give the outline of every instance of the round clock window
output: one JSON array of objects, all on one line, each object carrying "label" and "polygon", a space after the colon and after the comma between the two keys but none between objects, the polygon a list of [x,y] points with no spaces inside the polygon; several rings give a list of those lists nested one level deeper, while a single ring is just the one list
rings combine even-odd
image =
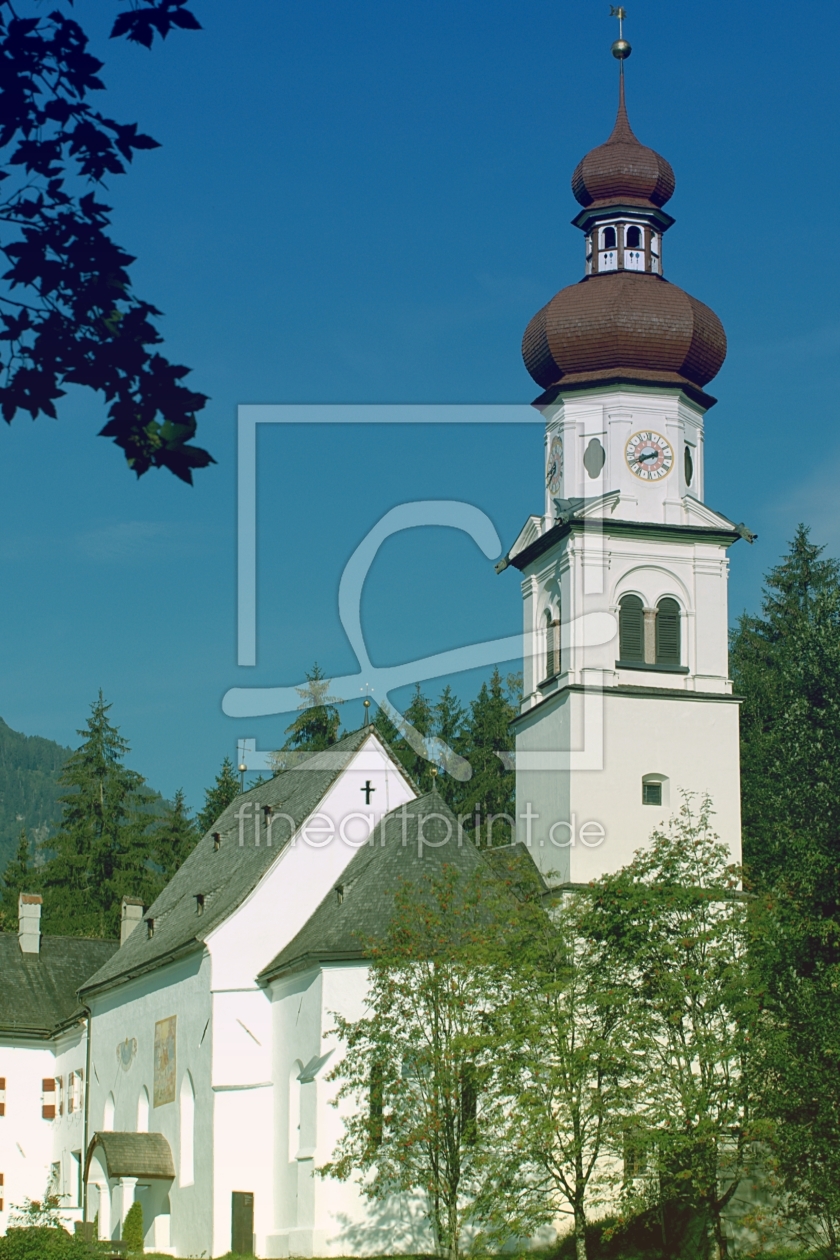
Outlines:
[{"label": "round clock window", "polygon": [[671,445],[663,436],[654,431],[641,431],[632,435],[625,448],[625,458],[630,471],[638,478],[649,481],[660,480],[667,476],[673,466],[674,458]]}]

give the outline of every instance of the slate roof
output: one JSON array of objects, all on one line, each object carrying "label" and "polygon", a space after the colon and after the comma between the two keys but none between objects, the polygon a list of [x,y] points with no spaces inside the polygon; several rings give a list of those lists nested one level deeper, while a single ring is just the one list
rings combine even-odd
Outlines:
[{"label": "slate roof", "polygon": [[39,954],[22,953],[16,932],[2,932],[0,936],[0,1034],[49,1037],[79,1009],[77,990],[90,975],[108,961],[118,948],[118,941],[42,935]]},{"label": "slate roof", "polygon": [[[144,916],[154,920],[154,936],[148,937],[144,922],[139,925],[114,957],[89,978],[80,991],[83,996],[202,947],[208,935],[242,903],[276,859],[289,836],[289,823],[278,818],[272,828],[273,847],[253,844],[253,824],[247,815],[245,826],[246,844],[239,846],[238,808],[246,800],[261,808],[269,804],[277,814],[289,814],[298,830],[367,739],[376,732],[369,726],[350,733],[325,752],[312,754],[302,763],[236,797],[201,840]],[[196,896],[204,896],[203,913],[197,916]],[[220,849],[215,850],[214,835],[217,831],[221,837]]]},{"label": "slate roof", "polygon": [[[284,974],[324,963],[362,959],[365,955],[364,942],[379,935],[387,924],[398,885],[401,879],[416,880],[448,863],[468,875],[485,864],[487,851],[480,851],[465,834],[458,843],[458,822],[438,792],[431,792],[406,806],[393,811],[380,822],[370,842],[360,849],[348,865],[340,880],[293,939],[257,977],[262,984]],[[540,878],[525,846],[506,846],[507,860],[495,856],[490,868],[507,881],[512,866],[518,873],[511,886],[525,881],[523,862],[530,864],[533,874],[527,878]],[[423,845],[418,844],[421,817]]]},{"label": "slate roof", "polygon": [[89,1167],[95,1148],[101,1146],[109,1178],[132,1177],[155,1179],[174,1179],[175,1173],[171,1149],[166,1138],[161,1133],[144,1133],[113,1131],[96,1132],[89,1144],[85,1168],[85,1179],[87,1179]]}]

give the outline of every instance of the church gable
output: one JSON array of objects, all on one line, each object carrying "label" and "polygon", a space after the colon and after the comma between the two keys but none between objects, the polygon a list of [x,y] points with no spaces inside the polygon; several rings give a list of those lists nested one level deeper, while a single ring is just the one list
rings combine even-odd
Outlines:
[{"label": "church gable", "polygon": [[[317,753],[235,798],[203,838],[144,916],[143,920],[115,954],[79,991],[83,997],[163,965],[196,949],[203,949],[209,937],[245,903],[284,851],[364,747],[377,748],[380,765],[386,761],[401,784],[404,799],[414,794],[402,767],[370,726],[349,734],[326,751]],[[370,806],[379,816],[390,804],[373,798]]]}]

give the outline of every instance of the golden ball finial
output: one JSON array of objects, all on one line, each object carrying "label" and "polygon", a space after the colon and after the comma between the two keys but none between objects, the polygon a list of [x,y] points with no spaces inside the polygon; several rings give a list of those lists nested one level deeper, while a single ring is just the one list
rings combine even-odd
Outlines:
[{"label": "golden ball finial", "polygon": [[632,51],[631,45],[625,39],[620,39],[613,42],[611,51],[614,57],[622,61],[628,57]]}]

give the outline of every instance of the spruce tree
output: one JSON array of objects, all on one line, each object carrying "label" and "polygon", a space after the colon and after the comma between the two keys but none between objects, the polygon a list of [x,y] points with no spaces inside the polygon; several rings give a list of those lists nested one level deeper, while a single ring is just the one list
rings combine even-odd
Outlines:
[{"label": "spruce tree", "polygon": [[736,693],[743,697],[741,709],[741,746],[744,860],[749,878],[768,887],[795,866],[840,858],[837,839],[840,834],[840,563],[822,557],[823,548],[811,543],[808,529],[800,525],[784,559],[767,575],[761,616],[742,616],[732,638],[730,665]]},{"label": "spruce tree", "polygon": [[[514,837],[514,828],[510,825],[515,816],[515,777],[512,758],[513,742],[510,724],[517,713],[511,698],[512,678],[505,684],[497,667],[488,683],[483,684],[476,699],[472,701],[466,727],[462,752],[472,767],[472,777],[464,783],[459,802],[459,813],[471,816],[465,823],[466,830],[473,831],[475,839],[483,843],[508,844]],[[502,818],[490,826],[490,815],[506,815],[510,822]],[[477,815],[481,818],[479,835],[476,825]]]},{"label": "spruce tree", "polygon": [[199,812],[195,821],[195,827],[199,837],[207,833],[226,808],[241,793],[241,784],[232,761],[226,755],[212,787],[206,789],[204,806]]},{"label": "spruce tree", "polygon": [[338,741],[341,720],[336,704],[341,703],[329,695],[329,681],[316,662],[311,672],[306,672],[307,684],[297,689],[301,699],[299,715],[286,731],[288,737],[283,747],[287,750],[310,751],[322,751]]},{"label": "spruce tree", "polygon": [[810,540],[809,531],[800,525],[786,556],[767,576],[761,616],[742,616],[731,642],[731,670],[736,692],[742,696],[741,745],[745,863],[754,888],[752,953],[763,1003],[760,1042],[763,1113],[772,1128],[777,1166],[790,1210],[806,1231],[821,1227],[809,1242],[828,1243],[831,1256],[840,1256],[840,1068],[836,1032],[840,1010],[840,565]]},{"label": "spruce tree", "polygon": [[189,816],[189,811],[186,807],[183,790],[177,789],[172,805],[168,804],[164,815],[151,831],[150,838],[156,863],[161,869],[164,879],[168,882],[192,851],[198,839],[195,823]]},{"label": "spruce tree", "polygon": [[123,895],[140,897],[150,904],[163,884],[159,873],[152,868],[148,805],[153,800],[141,775],[122,764],[130,746],[108,719],[109,707],[100,690],[85,727],[78,732],[84,740],[64,765],[59,783],[68,790],[60,799],[64,811],[58,832],[42,846],[51,855],[43,870],[44,912],[45,929],[56,934],[102,937],[113,937],[119,934],[120,905]]},{"label": "spruce tree", "polygon": [[16,854],[8,863],[4,871],[0,885],[0,929],[11,931],[17,928],[19,905],[19,894],[24,893],[35,893],[40,890],[39,873],[35,870],[31,861],[31,847],[25,828],[20,833]]}]

